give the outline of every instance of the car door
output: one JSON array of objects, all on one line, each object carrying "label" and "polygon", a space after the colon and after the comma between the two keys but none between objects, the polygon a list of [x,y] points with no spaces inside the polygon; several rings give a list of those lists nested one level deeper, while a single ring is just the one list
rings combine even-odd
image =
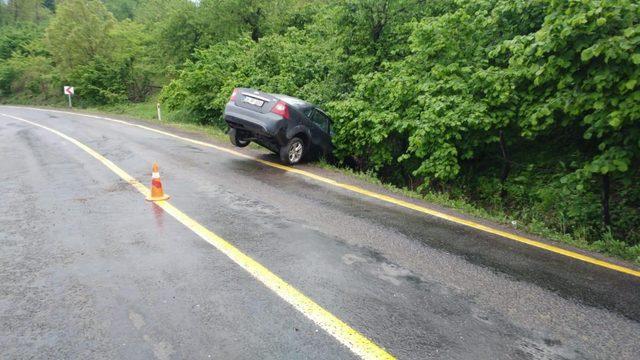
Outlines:
[{"label": "car door", "polygon": [[310,118],[312,125],[310,130],[312,137],[312,142],[316,145],[321,149],[323,154],[326,155],[332,151],[331,132],[331,122],[330,118],[319,109],[315,108],[311,114]]}]

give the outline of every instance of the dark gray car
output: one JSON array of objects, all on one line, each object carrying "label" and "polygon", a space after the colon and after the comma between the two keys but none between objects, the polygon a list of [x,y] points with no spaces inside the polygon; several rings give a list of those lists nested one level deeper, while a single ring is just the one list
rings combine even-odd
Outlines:
[{"label": "dark gray car", "polygon": [[331,156],[333,148],[331,140],[331,120],[321,109],[305,101],[290,96],[266,93],[251,88],[236,88],[233,92],[224,112],[224,118],[230,128],[229,133],[231,143],[239,147],[245,147],[252,141],[278,154],[283,162],[287,164],[296,164],[309,154],[318,154],[327,157]]}]

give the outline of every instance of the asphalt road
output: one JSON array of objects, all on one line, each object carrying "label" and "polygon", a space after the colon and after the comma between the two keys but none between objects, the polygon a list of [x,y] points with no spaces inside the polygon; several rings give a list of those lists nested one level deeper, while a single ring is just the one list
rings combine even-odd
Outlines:
[{"label": "asphalt road", "polygon": [[[394,356],[405,359],[637,359],[640,352],[640,278],[590,264],[434,218],[244,158],[142,129],[104,120],[43,110],[0,107],[0,113],[16,116],[57,130],[83,143],[147,185],[152,163],[157,160],[171,204],[245,253],[339,319]],[[314,359],[357,358],[351,350],[222,253],[143,196],[96,159],[57,134],[10,117],[0,116],[0,358],[87,358]],[[358,181],[307,165],[302,168],[354,184]]]}]

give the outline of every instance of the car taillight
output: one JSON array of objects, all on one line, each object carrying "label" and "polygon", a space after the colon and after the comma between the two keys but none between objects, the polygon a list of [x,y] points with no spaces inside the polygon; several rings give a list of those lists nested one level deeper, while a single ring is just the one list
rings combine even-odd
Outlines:
[{"label": "car taillight", "polygon": [[271,110],[271,112],[281,116],[286,119],[290,119],[289,109],[287,105],[287,104],[282,101],[278,101],[273,107]]},{"label": "car taillight", "polygon": [[230,100],[231,101],[235,101],[237,96],[238,91],[237,87],[236,89],[234,89],[231,95]]}]

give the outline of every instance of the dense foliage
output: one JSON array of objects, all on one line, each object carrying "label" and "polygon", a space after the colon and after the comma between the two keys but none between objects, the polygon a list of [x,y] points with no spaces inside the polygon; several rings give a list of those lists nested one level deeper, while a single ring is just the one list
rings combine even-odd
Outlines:
[{"label": "dense foliage", "polygon": [[221,114],[233,87],[246,86],[302,97],[323,106],[334,119],[336,158],[344,165],[371,172],[389,183],[423,192],[445,192],[529,223],[540,223],[578,239],[586,239],[607,250],[640,258],[640,7],[635,0],[204,0],[197,2],[185,0],[71,0],[57,1],[11,0],[0,6],[0,97],[58,98],[62,84],[74,84],[81,103],[98,104],[145,100],[157,94],[166,107],[188,113],[194,121],[222,127]]}]

